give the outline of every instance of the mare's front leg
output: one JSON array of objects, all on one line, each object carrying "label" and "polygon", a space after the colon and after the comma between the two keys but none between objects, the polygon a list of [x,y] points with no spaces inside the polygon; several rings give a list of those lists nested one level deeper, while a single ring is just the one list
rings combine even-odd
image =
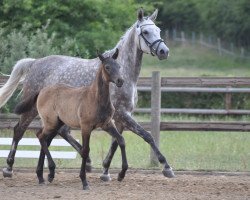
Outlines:
[{"label": "mare's front leg", "polygon": [[123,124],[130,130],[135,133],[142,138],[150,145],[157,157],[159,161],[164,167],[162,171],[163,175],[169,178],[171,178],[175,177],[174,173],[172,169],[168,163],[166,159],[162,154],[156,145],[156,144],[151,134],[142,128],[131,116],[124,112],[119,114],[120,119]]},{"label": "mare's front leg", "polygon": [[[125,141],[123,137],[117,130],[113,122],[111,120],[110,123],[105,126],[107,127],[103,127],[103,130],[107,131],[113,138],[115,138],[121,150],[122,160],[122,169],[120,173],[118,175],[118,181],[122,181],[124,179],[126,172],[128,168],[128,165],[126,156],[125,145]],[[110,156],[112,156],[113,158],[114,152],[111,152]],[[110,165],[111,160],[110,158],[109,163]]]},{"label": "mare's front leg", "polygon": [[88,131],[82,130],[82,137],[83,145],[81,154],[82,158],[82,162],[80,174],[79,176],[81,179],[83,187],[83,190],[88,190],[89,188],[89,187],[86,177],[86,163],[88,156],[89,158],[89,153],[90,149],[89,147],[90,135],[90,131]]},{"label": "mare's front leg", "polygon": [[[50,132],[51,133],[55,131],[50,131],[43,129],[43,131],[39,131],[37,134],[37,136],[39,140],[43,151],[47,157],[48,161],[49,172],[48,177],[48,181],[51,182],[53,181],[55,173],[55,168],[56,166],[52,158],[48,148],[47,143],[45,139],[46,135],[49,137],[52,137],[52,140],[53,138],[53,133],[52,136],[51,136]],[[40,184],[40,179],[39,182]],[[38,178],[39,180],[39,177]]]},{"label": "mare's front leg", "polygon": [[23,136],[24,133],[31,122],[37,115],[37,112],[34,106],[32,109],[32,110],[21,115],[20,119],[18,123],[14,128],[14,134],[12,142],[11,149],[8,156],[7,161],[7,167],[5,168],[3,168],[3,176],[6,177],[12,177],[13,173],[13,168],[15,157],[15,155],[17,148],[19,142]]},{"label": "mare's front leg", "polygon": [[[156,145],[154,140],[150,133],[149,133],[145,130],[136,122],[135,122],[133,118],[125,112],[116,113],[116,115],[120,118],[116,120],[118,123],[122,123],[124,127],[126,127],[130,130],[135,133],[139,136],[143,138],[151,147],[154,151],[160,163],[164,165],[164,167],[162,171],[163,175],[169,178],[171,178],[175,177],[174,173],[172,169],[169,165],[166,159],[161,153]],[[111,147],[107,156],[105,159],[104,163],[105,165],[105,161],[108,161],[110,163],[115,152],[117,148],[117,142],[116,140],[112,140],[112,142]],[[108,169],[104,164],[104,169]],[[105,175],[105,171],[104,170],[104,174],[103,177]],[[106,177],[105,180],[108,180]]]}]

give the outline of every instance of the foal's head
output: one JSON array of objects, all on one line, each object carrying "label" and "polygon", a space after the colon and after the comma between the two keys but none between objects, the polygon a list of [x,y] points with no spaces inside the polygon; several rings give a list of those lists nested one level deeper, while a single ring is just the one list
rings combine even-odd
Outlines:
[{"label": "foal's head", "polygon": [[117,56],[118,58],[119,51],[117,48],[116,51],[112,56],[113,57],[106,57],[106,58],[101,54],[98,55],[99,58],[102,62],[103,77],[107,82],[111,82],[115,83],[117,87],[121,87],[122,86],[124,81],[121,77],[120,72],[120,65],[116,62]]}]

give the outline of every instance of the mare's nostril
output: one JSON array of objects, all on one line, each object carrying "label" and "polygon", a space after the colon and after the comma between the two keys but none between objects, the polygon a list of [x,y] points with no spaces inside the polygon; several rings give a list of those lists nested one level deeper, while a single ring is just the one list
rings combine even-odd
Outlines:
[{"label": "mare's nostril", "polygon": [[162,48],[160,51],[160,54],[165,54],[165,52]]}]

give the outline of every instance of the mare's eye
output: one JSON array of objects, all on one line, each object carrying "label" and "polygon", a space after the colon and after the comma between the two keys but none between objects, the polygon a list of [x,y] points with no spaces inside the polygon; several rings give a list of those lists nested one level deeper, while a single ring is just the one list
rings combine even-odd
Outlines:
[{"label": "mare's eye", "polygon": [[148,33],[149,32],[145,30],[144,32],[143,30],[143,34],[147,35]]}]

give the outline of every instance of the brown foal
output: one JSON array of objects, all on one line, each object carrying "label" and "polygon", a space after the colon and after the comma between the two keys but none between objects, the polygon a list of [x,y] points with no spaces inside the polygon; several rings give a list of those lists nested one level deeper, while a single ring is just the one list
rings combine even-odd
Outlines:
[{"label": "brown foal", "polygon": [[[110,98],[109,83],[112,82],[118,87],[122,87],[123,83],[123,80],[120,75],[119,71],[120,67],[116,61],[115,61],[118,56],[119,51],[117,49],[113,56],[104,58],[104,56],[100,54],[98,56],[101,61],[100,66],[95,79],[91,85],[86,87],[80,87],[76,88],[60,84],[59,84],[42,89],[37,97],[37,108],[43,124],[43,129],[38,132],[37,135],[41,144],[42,148],[48,159],[50,174],[49,172],[48,179],[50,182],[53,180],[55,172],[55,164],[51,156],[47,146],[46,139],[50,134],[54,134],[61,126],[65,124],[72,128],[81,128],[83,145],[81,150],[82,162],[80,174],[84,190],[89,188],[86,177],[86,173],[85,169],[86,165],[86,160],[89,155],[90,148],[89,147],[90,134],[95,128],[99,127],[108,132],[113,137],[116,139],[120,147],[122,156],[122,169],[118,176],[118,180],[121,181],[125,176],[126,171],[128,167],[125,149],[125,142],[123,137],[117,130],[112,120],[115,110]],[[27,105],[24,100],[16,109],[18,113],[22,113]],[[44,182],[43,177],[38,177],[40,183]]]}]

